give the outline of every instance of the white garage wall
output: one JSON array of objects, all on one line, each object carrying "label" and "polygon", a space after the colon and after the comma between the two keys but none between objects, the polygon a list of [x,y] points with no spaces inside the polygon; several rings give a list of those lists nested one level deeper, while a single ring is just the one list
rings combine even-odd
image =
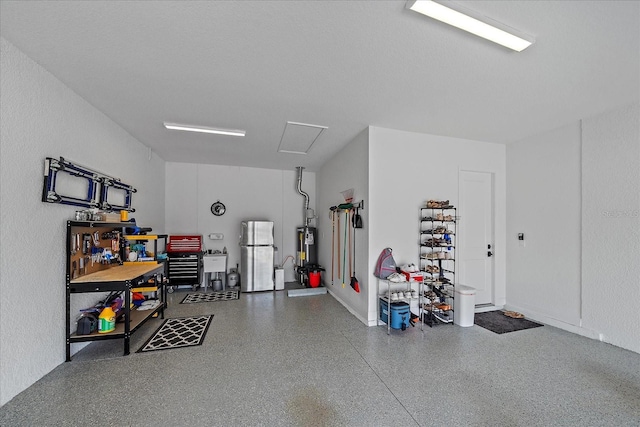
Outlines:
[{"label": "white garage wall", "polygon": [[[226,247],[229,254],[227,267],[235,267],[240,261],[239,238],[241,221],[253,219],[274,221],[275,244],[278,248],[279,264],[288,255],[295,256],[296,246],[296,227],[304,224],[304,197],[297,192],[297,170],[288,171],[230,166],[178,163],[167,162],[166,167],[166,233],[171,234],[203,234],[206,249],[221,250]],[[303,175],[302,190],[310,195],[310,208],[315,209],[316,179],[315,174],[304,170]],[[226,205],[227,211],[223,216],[217,217],[210,212],[210,205],[219,200]],[[293,265],[292,261],[287,261],[285,268],[285,281],[295,281]],[[220,241],[208,239],[210,233],[224,233],[224,239]]]},{"label": "white garage wall", "polygon": [[[450,200],[452,204],[458,206],[459,170],[481,171],[494,173],[495,213],[494,222],[495,252],[494,270],[495,280],[495,305],[503,305],[505,301],[505,263],[506,255],[505,232],[505,145],[371,127],[369,131],[369,226],[369,258],[374,264],[382,248],[391,247],[397,264],[418,263],[419,249],[419,228],[420,210],[428,199]],[[371,269],[368,273],[371,283],[376,283]]]},{"label": "white garage wall", "polygon": [[[580,123],[576,123],[508,145],[507,154],[507,297],[508,307],[549,324],[571,329],[580,326],[580,303],[581,293],[580,276],[581,242]],[[524,248],[517,239],[518,233],[525,233]],[[593,335],[583,330],[585,335]]]},{"label": "white garage wall", "polygon": [[[341,202],[340,191],[355,187],[355,199],[365,198],[365,228],[357,239],[358,260],[367,259],[366,266],[361,261],[356,273],[362,288],[368,293],[366,299],[351,290],[329,285],[330,292],[362,321],[370,325],[376,325],[376,279],[373,275],[374,266],[381,250],[386,247],[392,247],[397,264],[418,263],[420,209],[428,199],[448,199],[454,204],[458,204],[459,170],[487,171],[494,174],[495,188],[495,261],[496,304],[505,304],[505,145],[480,142],[373,127],[369,127],[359,135],[342,151],[323,166],[318,177],[319,205],[321,212],[328,213],[328,208]],[[324,248],[321,252],[321,262],[330,266],[330,251]],[[331,230],[331,221],[321,218],[322,229]],[[330,274],[324,278],[326,283],[330,283]],[[323,240],[331,242],[328,233]]]},{"label": "white garage wall", "polygon": [[[139,224],[161,230],[164,225],[164,162],[140,143],[45,70],[4,39],[0,39],[1,47],[1,68],[0,220],[0,375],[0,405],[5,403],[65,360],[65,261],[66,221],[73,218],[75,207],[40,202],[45,157],[62,157],[120,178],[139,190],[133,196],[134,216]],[[94,304],[100,296],[86,294],[74,296],[72,300],[74,309]]]},{"label": "white garage wall", "polygon": [[[601,340],[640,353],[640,106],[637,104],[584,120],[582,127],[582,279],[583,323],[585,327],[599,332]],[[613,310],[607,309],[608,303],[614,303]]]}]

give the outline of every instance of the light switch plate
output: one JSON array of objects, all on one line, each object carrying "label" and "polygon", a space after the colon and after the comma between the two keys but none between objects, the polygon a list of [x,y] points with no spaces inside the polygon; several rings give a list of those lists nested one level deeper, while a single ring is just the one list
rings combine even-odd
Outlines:
[{"label": "light switch plate", "polygon": [[212,233],[210,234],[209,235],[209,239],[214,240],[223,240],[224,236],[223,233]]}]

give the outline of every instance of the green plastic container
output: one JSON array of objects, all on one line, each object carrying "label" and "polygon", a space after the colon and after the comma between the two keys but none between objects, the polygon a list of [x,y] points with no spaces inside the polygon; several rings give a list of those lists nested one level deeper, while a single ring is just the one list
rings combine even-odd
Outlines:
[{"label": "green plastic container", "polygon": [[101,312],[98,319],[98,333],[107,333],[115,331],[115,324],[116,314],[111,307],[105,307]]}]

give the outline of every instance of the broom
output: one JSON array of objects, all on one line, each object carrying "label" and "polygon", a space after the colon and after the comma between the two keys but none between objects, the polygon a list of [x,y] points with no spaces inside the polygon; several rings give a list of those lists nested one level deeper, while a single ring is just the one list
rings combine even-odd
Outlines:
[{"label": "broom", "polygon": [[[353,273],[351,277],[351,280],[350,284],[353,289],[358,293],[360,293],[360,288],[358,280],[355,276],[355,272],[356,244],[356,224],[353,220],[353,210],[352,213],[352,223],[354,228],[353,233]],[[351,240],[351,229],[350,231],[350,242]],[[350,263],[350,271],[351,269],[351,261]]]}]

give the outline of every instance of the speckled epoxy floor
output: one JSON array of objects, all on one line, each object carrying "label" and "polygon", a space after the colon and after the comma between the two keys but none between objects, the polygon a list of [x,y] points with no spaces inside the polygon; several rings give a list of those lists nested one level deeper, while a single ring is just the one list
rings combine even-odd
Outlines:
[{"label": "speckled epoxy floor", "polygon": [[[179,305],[187,290],[170,294],[167,318],[211,313],[215,316],[202,346],[122,356],[122,341],[94,342],[76,354],[72,362],[62,364],[0,409],[0,426],[67,426],[90,425],[156,426],[241,426],[247,425],[284,426],[388,426],[392,425],[461,426],[640,425],[640,355],[547,326],[500,335],[479,327],[463,328],[450,325],[393,332],[389,337],[384,327],[367,328],[329,295],[288,298],[285,291],[241,295],[240,300]],[[133,335],[131,350],[136,351],[161,323],[159,319],[147,323]]]}]

